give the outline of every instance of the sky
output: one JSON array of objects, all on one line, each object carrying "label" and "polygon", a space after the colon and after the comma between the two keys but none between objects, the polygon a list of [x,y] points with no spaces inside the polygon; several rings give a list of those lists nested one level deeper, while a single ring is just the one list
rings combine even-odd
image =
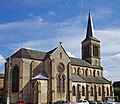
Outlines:
[{"label": "sky", "polygon": [[104,70],[104,77],[112,81],[120,81],[120,74],[119,76],[120,70],[120,0],[0,0],[0,72],[4,74],[4,63],[8,57],[21,48],[26,48],[33,49],[46,52],[58,46],[61,41],[63,46],[69,55],[74,57],[81,58],[81,42],[85,39],[87,26],[87,21],[90,8],[92,18],[94,30],[94,36],[101,41],[101,65]]}]

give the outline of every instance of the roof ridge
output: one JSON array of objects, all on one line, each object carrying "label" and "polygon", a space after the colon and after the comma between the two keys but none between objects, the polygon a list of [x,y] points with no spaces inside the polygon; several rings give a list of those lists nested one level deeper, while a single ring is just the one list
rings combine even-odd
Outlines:
[{"label": "roof ridge", "polygon": [[32,51],[41,52],[46,53],[48,52],[45,52],[34,49],[22,48],[21,49]]}]

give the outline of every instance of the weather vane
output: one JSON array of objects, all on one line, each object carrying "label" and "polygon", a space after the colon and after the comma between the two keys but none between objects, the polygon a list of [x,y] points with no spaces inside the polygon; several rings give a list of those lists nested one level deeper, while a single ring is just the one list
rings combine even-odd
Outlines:
[{"label": "weather vane", "polygon": [[91,1],[89,0],[89,11],[90,13],[91,5]]},{"label": "weather vane", "polygon": [[21,48],[23,48],[23,44],[21,44]]},{"label": "weather vane", "polygon": [[63,42],[59,42],[61,46],[62,43]]}]

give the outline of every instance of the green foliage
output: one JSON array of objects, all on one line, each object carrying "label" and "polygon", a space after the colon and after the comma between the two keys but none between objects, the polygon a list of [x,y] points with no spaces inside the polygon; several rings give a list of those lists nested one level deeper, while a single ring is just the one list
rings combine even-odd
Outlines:
[{"label": "green foliage", "polygon": [[120,88],[114,88],[114,91],[115,101],[119,101],[120,103]]}]

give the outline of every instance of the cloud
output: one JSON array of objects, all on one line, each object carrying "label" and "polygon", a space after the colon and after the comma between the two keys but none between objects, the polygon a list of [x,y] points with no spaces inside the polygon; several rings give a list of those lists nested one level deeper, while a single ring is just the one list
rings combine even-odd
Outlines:
[{"label": "cloud", "polygon": [[6,62],[5,58],[1,55],[0,56],[0,66],[4,65],[5,61]]},{"label": "cloud", "polygon": [[67,51],[66,53],[67,53],[69,57],[75,57],[72,53]]},{"label": "cloud", "polygon": [[[29,48],[47,52],[48,51],[59,45],[59,42],[62,41],[64,47],[70,56],[74,55],[75,56],[81,58],[81,42],[85,37],[86,27],[84,26],[84,22],[85,24],[87,20],[85,15],[80,15],[73,18],[68,19],[64,21],[55,23],[51,23],[47,21],[42,20],[42,17],[40,16],[34,16],[34,13],[33,15],[32,12],[28,15],[33,18],[32,19],[28,19],[23,21],[7,23],[5,24],[0,24],[0,34],[2,34],[0,38],[0,43],[1,43],[6,47],[14,51],[21,47]],[[104,69],[107,77],[112,78],[112,80],[118,79],[118,77],[117,78],[114,76],[118,76],[118,71],[119,72],[120,72],[120,68],[119,63],[115,63],[113,62],[113,58],[117,60],[118,59],[120,59],[117,56],[111,57],[117,53],[120,53],[120,45],[119,47],[120,42],[120,38],[119,33],[120,35],[120,28],[116,29],[112,28],[114,29],[107,29],[95,30],[95,37],[97,37],[101,42],[101,62]]]},{"label": "cloud", "polygon": [[[15,0],[7,1],[5,0],[5,2],[7,5],[8,7],[9,5],[16,6],[28,6],[32,7],[35,6],[39,6],[41,3],[41,5],[47,2],[51,2],[48,0],[36,0],[38,1],[34,0],[17,0],[13,1]],[[19,5],[16,5],[17,4]]]},{"label": "cloud", "polygon": [[[119,58],[120,54],[119,55],[120,51],[120,45],[119,47],[120,41],[119,42],[120,38],[120,35],[119,37],[120,31],[120,29],[119,28],[113,29],[115,28],[110,29],[112,28],[108,29],[95,30],[95,37],[97,37],[101,42],[101,65],[103,66],[104,72],[104,76],[110,80],[114,81],[118,81],[119,79],[119,74],[118,74],[120,71],[120,56]],[[116,54],[117,53],[119,54]]]},{"label": "cloud", "polygon": [[104,69],[103,72],[103,76],[106,76],[104,77],[108,76],[108,71]]},{"label": "cloud", "polygon": [[41,16],[34,16],[35,19],[41,22],[45,21],[44,20]]},{"label": "cloud", "polygon": [[[32,47],[32,48],[36,47],[38,48],[42,46],[47,47],[47,45],[51,44],[51,46],[50,48],[56,44],[57,44],[61,41],[64,42],[65,46],[67,46],[69,50],[71,48],[69,47],[74,47],[79,46],[80,39],[81,35],[80,34],[80,30],[82,33],[82,28],[78,28],[78,24],[80,23],[80,20],[73,18],[71,21],[69,18],[69,20],[61,22],[62,23],[50,23],[46,21],[39,21],[35,19],[30,19],[22,21],[17,22],[13,22],[4,24],[0,24],[0,34],[2,34],[2,37],[0,38],[1,42],[4,42],[4,46],[8,46],[9,49],[10,47],[11,46],[12,46],[11,48],[15,48],[12,50],[15,50],[16,45],[18,47],[16,48],[17,50],[19,46],[20,48],[23,43],[23,46]],[[70,46],[70,44],[68,44],[66,40],[67,40],[71,41],[75,43],[75,45]],[[29,15],[32,17],[34,17],[34,14],[30,13]],[[84,36],[83,34],[82,37]],[[41,17],[40,18],[41,20]],[[10,44],[7,44],[8,43]]]},{"label": "cloud", "polygon": [[39,15],[35,16],[31,11],[28,15],[29,17],[33,17],[32,18],[41,22],[43,22],[45,20],[40,16]]},{"label": "cloud", "polygon": [[56,16],[54,15],[56,15],[55,11],[51,11],[51,10],[47,13],[50,15]]},{"label": "cloud", "polygon": [[120,29],[114,29],[108,30],[110,29],[106,30],[95,30],[96,38],[97,36],[100,41],[101,39],[102,52],[106,54],[107,53],[108,54],[119,53],[120,51],[120,45],[119,47],[120,41],[119,42],[120,38],[120,35],[119,37],[120,31]]},{"label": "cloud", "polygon": [[111,59],[119,64],[120,64],[120,53],[117,54],[112,56]]},{"label": "cloud", "polygon": [[[98,20],[99,18],[99,20],[103,18],[105,18],[109,16],[114,13],[114,10],[110,8],[104,7],[100,8],[95,10],[95,15],[94,13],[93,17]],[[97,16],[96,14],[97,12]]]}]

